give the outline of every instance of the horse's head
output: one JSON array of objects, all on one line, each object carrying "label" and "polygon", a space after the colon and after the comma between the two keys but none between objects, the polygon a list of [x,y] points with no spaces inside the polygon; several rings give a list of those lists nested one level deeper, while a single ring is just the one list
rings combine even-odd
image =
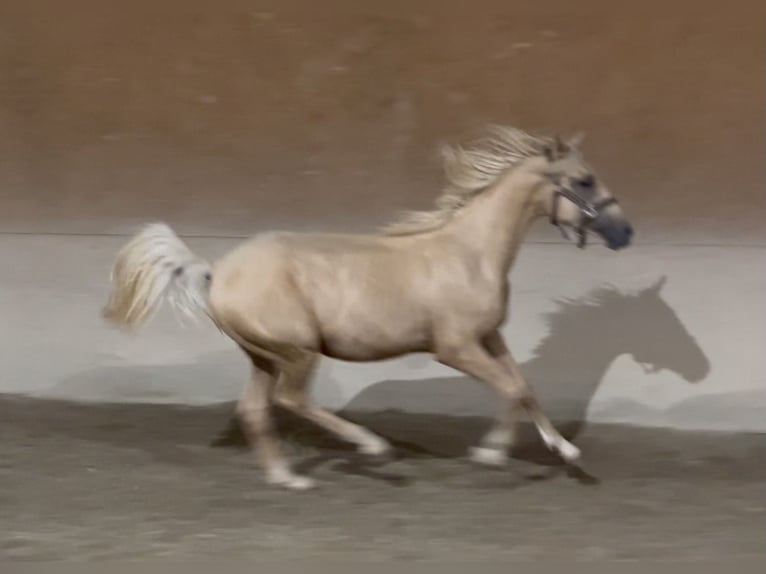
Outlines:
[{"label": "horse's head", "polygon": [[615,250],[626,247],[630,244],[633,233],[633,228],[624,215],[616,199],[585,161],[580,150],[583,135],[579,134],[565,141],[557,136],[551,144],[546,147],[537,164],[537,170],[543,177],[545,183],[541,188],[539,202],[545,214],[553,224],[559,227],[566,237],[565,226],[574,229],[579,236],[579,246],[584,247],[587,232],[593,232],[602,237],[609,248]]}]

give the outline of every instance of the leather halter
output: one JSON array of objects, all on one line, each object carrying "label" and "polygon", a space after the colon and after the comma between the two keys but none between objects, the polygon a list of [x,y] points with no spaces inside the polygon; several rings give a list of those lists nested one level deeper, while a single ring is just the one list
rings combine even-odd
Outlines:
[{"label": "leather halter", "polygon": [[560,200],[562,197],[570,201],[579,209],[581,216],[579,224],[575,230],[578,237],[577,247],[584,248],[587,240],[587,228],[594,219],[608,206],[618,203],[615,197],[609,197],[596,202],[589,201],[572,189],[558,184],[553,197],[553,198],[553,203],[550,218],[550,222],[559,229],[565,239],[570,239],[567,233],[558,220],[558,212]]}]

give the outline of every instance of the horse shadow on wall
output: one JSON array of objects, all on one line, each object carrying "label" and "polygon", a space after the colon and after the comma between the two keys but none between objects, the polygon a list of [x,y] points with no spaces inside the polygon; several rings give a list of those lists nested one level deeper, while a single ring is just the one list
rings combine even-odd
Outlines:
[{"label": "horse shadow on wall", "polygon": [[[522,371],[537,395],[545,411],[568,439],[574,438],[583,430],[589,405],[611,365],[619,356],[630,355],[649,374],[668,369],[689,383],[698,383],[706,377],[710,369],[708,358],[661,295],[665,277],[637,293],[624,293],[611,286],[601,287],[580,298],[558,300],[555,310],[546,315],[548,334],[540,342],[530,359],[521,365]],[[464,456],[467,448],[476,443],[488,427],[497,407],[496,398],[486,389],[468,376],[456,376],[414,380],[386,380],[367,387],[351,400],[338,414],[367,427],[390,440],[398,449],[412,455],[457,457]],[[343,447],[319,431],[310,431],[304,422],[280,410],[276,417],[280,430],[287,436],[322,447]],[[513,456],[539,460],[544,451],[533,428],[526,422],[519,427],[519,441]],[[232,416],[227,427],[212,444],[216,446],[244,446],[245,439],[236,417]]]}]

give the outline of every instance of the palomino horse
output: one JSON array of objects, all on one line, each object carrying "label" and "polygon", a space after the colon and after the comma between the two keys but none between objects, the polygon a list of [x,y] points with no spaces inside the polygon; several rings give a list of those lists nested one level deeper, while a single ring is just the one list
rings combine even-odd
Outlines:
[{"label": "palomino horse", "polygon": [[247,240],[212,265],[195,255],[165,223],[149,224],[119,251],[112,271],[113,289],[103,316],[118,324],[137,328],[167,299],[184,313],[204,313],[250,357],[253,372],[236,409],[258,454],[268,483],[298,490],[312,487],[313,480],[293,473],[275,435],[270,407],[273,401],[310,420],[371,455],[384,455],[392,448],[384,439],[311,403],[308,391],[309,378],[321,355],[348,361],[375,361],[415,352],[430,352],[440,362],[491,386],[503,403],[495,425],[470,453],[473,460],[486,464],[502,464],[514,440],[512,421],[520,408],[529,415],[546,445],[569,463],[579,458],[580,451],[559,433],[541,409],[499,331],[506,318],[509,298],[509,273],[530,224],[546,215],[555,226],[575,228],[584,247],[587,232],[596,232],[612,250],[628,246],[633,232],[616,201],[583,158],[577,137],[567,140],[532,135],[511,127],[493,127],[469,145],[444,147],[443,158],[447,184],[433,211],[411,213],[378,234],[358,235],[299,233],[264,233]]}]

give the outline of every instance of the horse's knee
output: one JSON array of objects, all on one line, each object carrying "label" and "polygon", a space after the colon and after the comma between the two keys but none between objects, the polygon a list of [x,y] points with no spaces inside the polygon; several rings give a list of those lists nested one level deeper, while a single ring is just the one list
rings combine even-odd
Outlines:
[{"label": "horse's knee", "polygon": [[239,401],[236,405],[235,410],[237,415],[241,418],[246,419],[250,419],[256,413],[257,409],[252,406],[253,405],[248,404],[243,401]]},{"label": "horse's knee", "polygon": [[509,386],[500,389],[500,393],[503,399],[513,406],[518,406],[525,409],[535,408],[537,403],[534,397],[529,389],[515,386]]},{"label": "horse's knee", "polygon": [[287,388],[277,388],[274,395],[274,402],[281,407],[293,411],[301,411],[305,409],[307,405],[307,401],[305,396],[303,393]]},{"label": "horse's knee", "polygon": [[519,393],[519,396],[515,400],[517,405],[526,410],[535,410],[540,408],[537,399],[527,388]]},{"label": "horse's knee", "polygon": [[249,427],[257,431],[267,429],[270,425],[270,413],[268,404],[254,404],[247,401],[239,401],[236,406],[235,410],[238,418]]}]

